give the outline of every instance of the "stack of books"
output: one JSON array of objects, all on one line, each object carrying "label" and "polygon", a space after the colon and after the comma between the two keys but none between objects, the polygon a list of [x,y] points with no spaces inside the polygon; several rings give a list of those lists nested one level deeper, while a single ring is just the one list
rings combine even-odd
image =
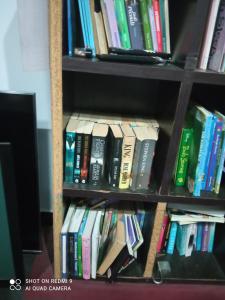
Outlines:
[{"label": "stack of books", "polygon": [[61,264],[62,278],[72,278],[95,279],[97,274],[102,275],[106,274],[108,278],[115,279],[118,275],[135,261],[138,257],[139,250],[144,242],[145,231],[149,233],[149,214],[146,218],[146,212],[141,205],[132,210],[120,210],[113,208],[89,208],[85,206],[77,206],[72,202],[68,209],[61,231]]},{"label": "stack of books", "polygon": [[154,120],[141,119],[137,118],[129,119],[108,116],[81,114],[74,114],[71,117],[66,128],[65,143],[65,182],[70,183],[88,183],[95,186],[101,186],[107,182],[112,187],[117,187],[121,189],[143,190],[147,190],[149,187],[152,164],[155,151],[155,146],[158,138],[159,124]]},{"label": "stack of books", "polygon": [[199,68],[205,70],[207,69],[219,72],[225,72],[225,24],[224,20],[225,16],[225,0],[211,0],[211,6],[209,12],[204,38],[201,51],[199,63]]},{"label": "stack of books", "polygon": [[108,48],[148,50],[148,51],[162,53],[170,53],[170,42],[169,13],[168,0],[78,0],[78,2],[71,0],[67,0],[67,18],[68,40],[68,55],[73,56],[77,37],[80,34],[78,29],[81,27],[84,47],[91,49],[94,56],[97,54],[108,54]]},{"label": "stack of books", "polygon": [[188,112],[188,116],[186,122],[186,127],[183,129],[182,134],[177,161],[175,176],[175,186],[183,186],[187,184],[189,191],[195,196],[200,196],[201,191],[209,191],[218,194],[220,189],[220,188],[225,156],[225,116],[217,111],[213,112],[213,113],[201,106],[196,105]]},{"label": "stack of books", "polygon": [[199,206],[197,205],[193,206],[189,205],[177,204],[175,205],[169,205],[168,211],[164,216],[163,223],[157,247],[157,253],[164,252],[168,254],[173,254],[175,249],[176,249],[179,255],[183,255],[187,257],[192,255],[192,251],[213,252],[214,240],[215,235],[216,223],[224,223],[225,221],[224,216],[225,212],[220,210],[217,208],[211,208],[207,209],[203,206]]}]

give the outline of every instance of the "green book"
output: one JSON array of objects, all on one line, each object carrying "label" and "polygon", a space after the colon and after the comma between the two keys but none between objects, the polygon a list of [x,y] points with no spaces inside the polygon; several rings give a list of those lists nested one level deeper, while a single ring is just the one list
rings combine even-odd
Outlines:
[{"label": "green book", "polygon": [[145,0],[139,0],[142,23],[144,35],[145,45],[145,49],[153,51],[153,46],[151,32],[150,24],[147,7],[147,1]]},{"label": "green book", "polygon": [[89,209],[87,209],[83,217],[78,234],[77,252],[78,262],[78,277],[83,278],[83,274],[82,261],[82,236],[86,223],[89,211]]},{"label": "green book", "polygon": [[161,24],[162,36],[163,48],[163,52],[167,52],[166,35],[166,30],[165,13],[165,0],[159,0],[160,10],[160,16]]},{"label": "green book", "polygon": [[126,13],[125,4],[124,0],[115,0],[114,2],[115,6],[115,10],[116,14],[117,22],[120,36],[122,48],[129,49],[131,48],[131,45],[129,32],[127,18]]},{"label": "green book", "polygon": [[182,133],[179,149],[179,153],[178,153],[176,170],[175,177],[175,185],[178,186],[183,186],[185,185],[187,170],[188,162],[190,153],[190,149],[192,140],[193,133],[193,129],[189,128],[183,128]]}]

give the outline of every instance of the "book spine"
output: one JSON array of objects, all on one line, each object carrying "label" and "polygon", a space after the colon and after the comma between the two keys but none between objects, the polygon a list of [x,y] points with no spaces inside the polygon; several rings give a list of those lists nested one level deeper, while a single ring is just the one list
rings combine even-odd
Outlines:
[{"label": "book spine", "polygon": [[61,274],[63,279],[67,279],[68,277],[68,255],[67,251],[68,245],[67,234],[61,234],[61,264],[62,268],[61,269]]},{"label": "book spine", "polygon": [[143,30],[145,43],[145,49],[149,50],[153,50],[153,46],[151,34],[149,18],[148,17],[147,5],[146,0],[139,0],[140,9],[142,21]]},{"label": "book spine", "polygon": [[156,28],[156,33],[158,48],[158,52],[163,52],[162,35],[161,25],[160,14],[159,0],[152,0],[154,13]]},{"label": "book spine", "polygon": [[208,251],[208,247],[209,233],[209,225],[206,221],[203,226],[202,239],[201,251]]},{"label": "book spine", "polygon": [[164,6],[165,0],[161,0],[159,1],[160,13],[161,26],[162,38],[163,52],[167,52],[166,37],[166,30],[165,13]]},{"label": "book spine", "polygon": [[147,140],[142,142],[142,148],[139,159],[139,163],[137,181],[137,189],[148,189],[149,184],[150,180],[151,171],[152,165],[155,149],[156,141],[154,140]]},{"label": "book spine", "polygon": [[176,247],[178,251],[180,256],[181,256],[185,255],[186,247],[187,231],[187,225],[180,225],[178,224],[177,234],[176,241]]},{"label": "book spine", "polygon": [[174,250],[175,244],[176,239],[177,231],[178,226],[176,222],[171,222],[171,224],[169,238],[166,251],[168,255],[169,254],[173,254]]},{"label": "book spine", "polygon": [[94,33],[92,21],[91,15],[90,2],[91,1],[93,0],[84,0],[86,12],[86,18],[87,26],[89,33],[90,43],[90,47],[92,50],[92,55],[95,56],[96,56],[96,51],[94,39]]},{"label": "book spine", "polygon": [[187,169],[190,151],[191,144],[192,138],[192,131],[194,130],[187,128],[183,128],[182,133],[177,162],[177,166],[175,176],[175,185],[178,186],[184,186],[186,179]]},{"label": "book spine", "polygon": [[131,44],[132,49],[144,49],[144,43],[142,29],[140,15],[139,9],[138,2],[137,0],[125,0],[127,17],[128,24],[130,36]]},{"label": "book spine", "polygon": [[218,194],[219,194],[221,181],[224,164],[225,158],[225,133],[223,130],[222,139],[222,146],[219,154],[218,165],[218,169],[216,174],[215,189],[215,193]]},{"label": "book spine", "polygon": [[75,133],[71,132],[66,132],[66,136],[65,140],[66,144],[65,163],[65,182],[73,182],[73,178],[74,162],[75,143]]},{"label": "book spine", "polygon": [[206,31],[204,35],[204,39],[200,56],[199,67],[201,69],[206,70],[207,68],[208,61],[210,52],[210,48],[212,43],[213,35],[216,22],[217,16],[220,0],[212,0],[211,7],[209,11],[209,15],[208,18]]},{"label": "book spine", "polygon": [[83,2],[82,0],[78,0],[79,10],[81,22],[82,31],[84,43],[85,48],[86,47],[88,47],[88,38],[86,29],[86,25],[85,18],[83,10]]},{"label": "book spine", "polygon": [[160,253],[162,250],[165,242],[166,234],[169,222],[169,218],[167,214],[165,214],[163,220],[162,228],[160,233],[159,240],[157,246],[157,253]]},{"label": "book spine", "polygon": [[118,27],[119,29],[121,44],[122,48],[129,49],[131,48],[130,36],[129,35],[128,24],[126,14],[125,5],[124,0],[114,0],[115,9]]},{"label": "book spine", "polygon": [[122,150],[122,156],[120,173],[119,188],[121,189],[125,189],[129,188],[131,173],[132,165],[134,150],[135,142],[135,138],[133,137],[127,137],[125,136],[123,141]]},{"label": "book spine", "polygon": [[152,4],[152,0],[148,0],[148,12],[149,16],[150,24],[151,33],[153,46],[153,49],[156,53],[158,50],[158,46],[156,32],[156,27],[154,15],[154,12]]},{"label": "book spine", "polygon": [[225,48],[225,0],[221,0],[215,28],[213,39],[211,47],[208,69],[216,71],[219,71],[220,69],[223,57],[223,53]]},{"label": "book spine", "polygon": [[106,34],[103,21],[102,11],[101,10],[97,12],[94,12],[94,16],[96,27],[96,33],[98,38],[99,44],[99,54],[108,54],[107,41]]},{"label": "book spine", "polygon": [[112,46],[114,47],[121,48],[121,44],[119,32],[116,17],[114,5],[114,1],[112,0],[104,0],[105,2],[106,9],[108,18],[109,26],[111,34],[112,42]]},{"label": "book spine", "polygon": [[70,276],[73,276],[74,274],[74,237],[73,233],[69,233],[68,235],[69,243],[68,251],[69,265],[69,272]]},{"label": "book spine", "polygon": [[141,151],[141,142],[137,140],[135,144],[134,156],[132,164],[132,169],[131,173],[130,186],[132,190],[136,190],[137,186],[138,169],[138,165]]},{"label": "book spine", "polygon": [[81,179],[81,183],[86,183],[88,179],[88,172],[90,157],[91,138],[91,135],[85,134],[83,136],[83,149],[82,160],[81,173],[80,177]]},{"label": "book spine", "polygon": [[219,151],[219,147],[220,145],[222,132],[223,122],[222,122],[218,119],[217,119],[215,131],[214,136],[211,153],[207,179],[206,186],[206,190],[208,191],[212,191],[214,187],[215,179],[216,164],[217,156]]},{"label": "book spine", "polygon": [[217,119],[214,115],[212,119],[210,134],[209,143],[207,154],[206,162],[205,167],[205,172],[204,170],[205,175],[202,184],[202,190],[205,190],[207,185],[208,174],[209,170],[210,161],[212,150],[213,145],[214,137],[216,126],[216,121]]},{"label": "book spine", "polygon": [[75,232],[74,235],[74,277],[78,277],[78,232]]},{"label": "book spine", "polygon": [[106,139],[102,137],[93,137],[92,141],[91,154],[90,167],[90,171],[89,182],[93,185],[98,185],[102,183],[104,177],[105,159]]},{"label": "book spine", "polygon": [[211,253],[212,253],[214,244],[215,232],[216,227],[216,223],[210,223],[209,228],[209,235],[208,248],[208,252]]},{"label": "book spine", "polygon": [[82,144],[82,134],[78,133],[76,135],[76,143],[75,141],[76,146],[74,160],[74,176],[73,181],[76,183],[80,183],[81,166],[82,156],[81,158]]},{"label": "book spine", "polygon": [[122,146],[123,140],[120,138],[113,138],[112,136],[113,140],[113,149],[111,149],[112,153],[112,155],[110,163],[111,163],[109,175],[109,184],[113,187],[118,187],[119,183],[120,170],[121,164]]},{"label": "book spine", "polygon": [[68,24],[67,22],[68,32],[68,54],[69,56],[73,56],[74,52],[75,42],[75,8],[73,0],[67,0],[67,18]]},{"label": "book spine", "polygon": [[203,223],[198,223],[197,226],[197,234],[196,249],[197,251],[201,251],[202,237],[203,227]]},{"label": "book spine", "polygon": [[87,279],[86,280],[90,279],[90,262],[91,264],[90,257],[91,253],[90,248],[90,239],[83,237],[82,238],[82,259],[83,275],[83,279]]},{"label": "book spine", "polygon": [[103,18],[105,30],[108,44],[109,47],[112,47],[112,39],[110,30],[109,26],[108,15],[107,16],[106,6],[104,0],[100,0],[101,7]]},{"label": "book spine", "polygon": [[193,195],[196,196],[200,196],[200,191],[201,193],[203,179],[205,175],[205,166],[207,155],[208,147],[210,136],[210,131],[211,127],[212,117],[210,117],[210,116],[206,118],[205,123],[203,126],[203,129],[202,133],[200,146],[198,158],[198,162],[196,170],[196,174],[195,178]]},{"label": "book spine", "polygon": [[91,254],[91,277],[92,279],[96,279],[97,266],[98,254],[99,238],[97,236],[93,236],[93,233],[92,235],[92,241],[91,245],[92,249]]},{"label": "book spine", "polygon": [[166,43],[167,51],[165,52],[170,53],[171,53],[170,38],[170,31],[169,14],[169,7],[168,0],[164,0],[164,5],[165,19],[166,35]]},{"label": "book spine", "polygon": [[82,234],[78,235],[78,277],[81,278],[83,277],[83,273],[82,260],[82,235],[80,235]]}]

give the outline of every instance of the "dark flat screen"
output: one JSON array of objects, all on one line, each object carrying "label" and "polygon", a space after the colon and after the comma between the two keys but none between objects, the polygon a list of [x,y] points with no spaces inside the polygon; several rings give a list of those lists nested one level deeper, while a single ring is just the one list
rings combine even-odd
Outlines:
[{"label": "dark flat screen", "polygon": [[38,176],[37,143],[36,110],[34,94],[26,94],[4,93],[0,92],[0,142],[10,142],[12,147],[12,153],[15,169],[16,190],[18,202],[18,211],[21,234],[22,246],[23,250],[32,251],[36,251],[40,250],[40,224],[39,201]]}]

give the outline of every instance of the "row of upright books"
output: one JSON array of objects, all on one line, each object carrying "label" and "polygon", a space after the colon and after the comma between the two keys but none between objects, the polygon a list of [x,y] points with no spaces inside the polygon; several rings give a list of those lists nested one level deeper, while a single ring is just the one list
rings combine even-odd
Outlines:
[{"label": "row of upright books", "polygon": [[187,257],[192,255],[192,251],[213,252],[216,223],[224,223],[224,211],[220,211],[217,209],[208,209],[207,211],[205,207],[196,205],[196,206],[181,205],[177,204],[178,205],[169,205],[167,213],[164,216],[163,223],[157,247],[157,252],[162,253],[173,254],[176,248],[179,255],[183,255]]},{"label": "row of upright books", "polygon": [[152,52],[166,53],[170,53],[170,42],[169,13],[168,0],[80,0],[76,1],[72,0],[67,0],[67,18],[68,40],[68,54],[73,56],[79,27],[76,18],[80,20],[84,47],[91,49],[94,56],[97,54],[108,54],[108,48],[129,49],[137,49],[148,50]]},{"label": "row of upright books", "polygon": [[199,68],[205,70],[207,69],[220,72],[225,72],[225,24],[224,20],[225,16],[225,0],[211,0],[211,5],[208,16],[208,19],[201,51],[199,63]]},{"label": "row of upright books", "polygon": [[225,156],[225,116],[218,111],[212,112],[201,106],[195,105],[188,111],[185,128],[183,128],[177,161],[175,176],[175,186],[183,186],[186,184],[190,192],[195,196],[200,196],[201,191],[209,191],[217,194],[219,193],[223,171]]},{"label": "row of upright books", "polygon": [[70,183],[88,183],[92,185],[99,186],[107,183],[112,187],[118,187],[121,189],[126,189],[130,188],[133,190],[140,189],[145,190],[149,188],[150,178],[152,168],[152,164],[155,151],[155,147],[158,137],[159,126],[155,120],[151,120],[135,118],[131,119],[108,116],[81,114],[73,114],[67,124],[65,138],[65,182]]},{"label": "row of upright books", "polygon": [[145,232],[149,233],[149,214],[146,218],[146,212],[141,205],[132,210],[109,208],[89,208],[85,205],[77,206],[72,202],[68,209],[61,231],[61,256],[62,278],[72,278],[95,279],[97,275],[102,275],[106,274],[109,279],[116,279],[121,272],[129,267],[137,260],[144,241]]}]

